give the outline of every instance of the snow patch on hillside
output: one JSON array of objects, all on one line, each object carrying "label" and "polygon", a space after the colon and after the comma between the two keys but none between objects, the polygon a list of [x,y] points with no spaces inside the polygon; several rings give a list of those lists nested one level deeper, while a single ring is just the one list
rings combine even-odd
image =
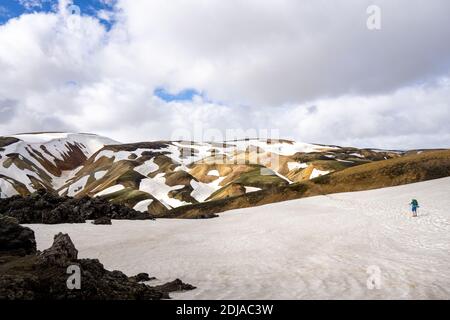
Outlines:
[{"label": "snow patch on hillside", "polygon": [[102,178],[106,175],[107,171],[108,170],[101,170],[103,171],[98,171],[94,173],[94,176],[96,180],[98,180]]},{"label": "snow patch on hillside", "polygon": [[148,210],[149,205],[153,202],[153,199],[148,199],[138,202],[133,208],[134,210],[142,212],[147,212]]},{"label": "snow patch on hillside", "polygon": [[60,156],[65,152],[67,143],[75,144],[75,143],[83,145],[83,151],[89,156],[107,145],[120,143],[109,138],[91,134],[65,133],[33,133],[31,134],[23,134],[13,135],[12,137],[22,140],[24,143],[33,145],[34,144],[43,145],[50,150],[53,155]]},{"label": "snow patch on hillside", "polygon": [[227,177],[219,177],[219,178],[209,183],[205,183],[193,180],[191,180],[191,185],[194,190],[191,192],[191,196],[196,200],[200,202],[204,201],[208,198],[215,192],[221,188],[220,183]]},{"label": "snow patch on hillside", "polygon": [[349,155],[360,158],[365,158],[362,154],[358,153],[352,153]]},{"label": "snow patch on hillside", "polygon": [[40,133],[20,134],[10,136],[21,140],[28,143],[41,143],[39,144],[50,142],[48,141],[59,139],[67,139],[69,134],[70,133],[66,133],[62,132],[60,133]]},{"label": "snow patch on hillside", "polygon": [[183,188],[183,185],[179,185],[171,187],[166,184],[165,173],[159,173],[154,178],[150,178],[142,179],[139,188],[140,191],[146,192],[150,194],[159,200],[168,209],[184,205],[189,203],[169,197],[169,192],[173,190],[178,190]]},{"label": "snow patch on hillside", "polygon": [[219,177],[220,175],[218,170],[212,170],[208,172],[207,175],[210,176],[214,176]]},{"label": "snow patch on hillside", "polygon": [[312,179],[325,175],[329,174],[332,171],[324,171],[314,168],[310,176],[310,179]]},{"label": "snow patch on hillside", "polygon": [[123,185],[119,184],[118,184],[105,189],[100,192],[96,193],[94,197],[98,197],[103,196],[117,192],[122,190],[126,188]]},{"label": "snow patch on hillside", "polygon": [[288,162],[288,167],[289,171],[301,169],[304,169],[308,167],[309,165],[306,163],[292,162]]},{"label": "snow patch on hillside", "polygon": [[[34,192],[35,190],[31,181],[30,177],[34,177],[38,180],[40,180],[39,176],[34,172],[24,168],[22,169],[19,168],[13,163],[7,168],[4,167],[2,162],[0,162],[0,174],[20,182],[24,184],[27,189],[31,192]],[[8,189],[10,194],[12,191],[10,187],[6,187],[7,183],[5,186],[5,190]],[[11,179],[8,183],[12,181]]]},{"label": "snow patch on hillside", "polygon": [[335,150],[340,148],[335,147],[325,146],[321,146],[307,143],[297,142],[292,141],[290,142],[285,141],[279,142],[270,143],[264,140],[251,139],[249,140],[233,141],[229,143],[237,146],[239,150],[246,150],[250,146],[254,146],[263,150],[266,152],[269,152],[285,156],[291,156],[299,152],[304,153],[309,153],[322,151],[329,150]]},{"label": "snow patch on hillside", "polygon": [[261,188],[253,187],[245,186],[246,193],[256,192],[262,190]]},{"label": "snow patch on hillside", "polygon": [[0,178],[0,198],[6,198],[14,196],[19,194],[15,188],[14,187],[12,181],[9,181],[12,179],[4,178]]},{"label": "snow patch on hillside", "polygon": [[68,189],[68,195],[69,197],[73,197],[77,194],[82,191],[86,184],[89,178],[88,174],[87,176],[83,176],[83,177],[79,179],[75,182],[70,185]]},{"label": "snow patch on hillside", "polygon": [[145,161],[143,164],[134,168],[135,171],[145,176],[158,170],[159,168],[159,167],[155,162],[154,164],[154,159],[152,159]]},{"label": "snow patch on hillside", "polygon": [[212,193],[216,191],[216,189],[212,186],[208,184],[193,180],[191,180],[191,185],[193,189],[192,193],[191,191],[191,196],[196,200],[200,202],[202,202],[206,200]]}]

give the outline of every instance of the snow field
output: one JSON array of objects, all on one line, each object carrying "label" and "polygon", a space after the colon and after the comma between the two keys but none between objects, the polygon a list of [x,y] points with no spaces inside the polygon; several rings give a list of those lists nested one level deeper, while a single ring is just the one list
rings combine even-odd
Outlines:
[{"label": "snow field", "polygon": [[[370,191],[320,196],[222,213],[218,219],[198,220],[115,221],[112,226],[76,225],[30,225],[35,232],[39,251],[49,247],[55,234],[60,231],[70,234],[82,257],[98,258],[108,268],[121,270],[130,275],[145,271],[162,282],[179,278],[198,287],[195,291],[173,294],[179,299],[443,299],[450,298],[450,186],[450,178]],[[380,268],[380,290],[370,290],[367,286],[369,266]],[[418,218],[411,218],[408,205],[412,198],[417,198],[421,206]]]}]

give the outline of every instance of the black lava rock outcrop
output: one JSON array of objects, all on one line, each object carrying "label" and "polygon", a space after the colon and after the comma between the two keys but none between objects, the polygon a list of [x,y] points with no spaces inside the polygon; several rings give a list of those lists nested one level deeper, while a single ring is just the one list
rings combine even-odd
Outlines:
[{"label": "black lava rock outcrop", "polygon": [[173,281],[162,285],[156,286],[154,288],[162,292],[171,292],[182,291],[195,290],[193,289],[197,288],[189,284],[184,283],[179,279],[177,279]]},{"label": "black lava rock outcrop", "polygon": [[112,222],[110,218],[108,217],[102,217],[100,218],[99,218],[93,221],[92,224],[97,225],[112,225]]},{"label": "black lava rock outcrop", "polygon": [[75,247],[69,236],[65,234],[60,233],[54,237],[54,241],[52,247],[43,251],[42,253],[38,254],[38,263],[42,265],[49,265],[54,266],[67,267],[72,261],[76,261],[78,256],[78,251]]},{"label": "black lava rock outcrop", "polygon": [[74,223],[83,223],[87,220],[94,220],[105,217],[118,220],[149,220],[155,218],[147,212],[140,212],[126,206],[118,204],[114,204],[102,198],[94,198],[86,197],[80,198],[62,197],[54,193],[43,190],[40,190],[28,196],[15,196],[5,199],[0,199],[0,214],[8,215],[17,219],[22,224],[32,224],[36,223],[47,224]]},{"label": "black lava rock outcrop", "polygon": [[138,275],[131,277],[130,276],[130,280],[132,280],[138,282],[146,282],[154,280],[156,280],[156,278],[155,277],[151,277],[146,273],[139,273]]},{"label": "black lava rock outcrop", "polygon": [[[132,277],[128,277],[120,271],[108,271],[97,259],[78,259],[78,252],[68,235],[61,233],[55,236],[53,245],[41,253],[36,253],[36,244],[34,240],[34,234],[31,230],[18,225],[15,219],[1,217],[0,222],[0,230],[15,230],[7,234],[20,234],[23,241],[15,243],[12,238],[2,238],[2,250],[9,247],[11,251],[5,250],[0,253],[0,300],[147,300],[170,299],[169,293],[182,290],[191,290],[195,288],[178,280],[161,286],[153,287],[139,282],[153,279],[146,274],[142,274]],[[68,267],[76,267],[80,272],[79,289],[70,289],[68,285],[71,276]],[[14,255],[18,249],[31,253],[24,256]]]},{"label": "black lava rock outcrop", "polygon": [[31,229],[23,227],[19,225],[17,219],[11,217],[5,216],[0,215],[0,254],[6,254],[23,256],[28,254],[32,254],[36,252],[36,244],[35,240],[34,233]]}]

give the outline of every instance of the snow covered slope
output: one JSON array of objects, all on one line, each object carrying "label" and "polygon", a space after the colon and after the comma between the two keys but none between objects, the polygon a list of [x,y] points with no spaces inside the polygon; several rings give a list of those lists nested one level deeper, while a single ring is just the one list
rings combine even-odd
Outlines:
[{"label": "snow covered slope", "polygon": [[19,194],[26,195],[40,189],[58,192],[62,196],[79,197],[88,196],[92,197],[99,196],[162,217],[175,208],[244,195],[259,190],[269,190],[294,183],[312,179],[351,167],[382,160],[402,157],[406,152],[387,151],[318,145],[285,140],[249,139],[222,142],[160,141],[122,144],[107,138],[89,134],[57,133],[29,133],[0,138],[0,197],[4,198]]},{"label": "snow covered slope", "polygon": [[[177,276],[197,286],[196,290],[175,296],[180,299],[407,299],[450,299],[450,177],[420,183],[369,191],[315,197],[258,207],[231,211],[214,220],[193,220],[115,221],[112,226],[74,225],[45,226],[41,225],[28,226],[35,231],[38,246],[41,250],[51,245],[55,233],[62,232],[69,233],[82,257],[99,258],[106,268],[122,270],[131,275],[144,271],[152,275],[157,274],[162,282]],[[379,290],[371,290],[367,288],[368,270],[370,266],[381,271],[381,286]],[[413,197],[421,203],[419,218],[412,218],[407,205]]]},{"label": "snow covered slope", "polygon": [[[119,201],[133,207],[143,201],[150,203],[148,207],[138,205],[141,210],[147,210],[157,216],[166,216],[168,211],[178,207],[241,195],[258,190],[288,185],[293,182],[307,180],[352,166],[394,157],[402,157],[398,152],[385,152],[309,144],[283,140],[268,140],[249,139],[216,143],[177,141],[159,141],[105,146],[86,161],[83,167],[57,191],[61,194],[80,197],[101,195],[112,201]],[[357,150],[359,157],[353,156]]]},{"label": "snow covered slope", "polygon": [[60,133],[33,133],[29,134],[22,134],[6,137],[0,137],[0,197],[9,197],[18,194],[25,194],[33,192],[39,188],[44,188],[52,190],[57,188],[66,182],[87,159],[98,150],[108,144],[117,144],[117,142],[108,138],[90,134]]}]

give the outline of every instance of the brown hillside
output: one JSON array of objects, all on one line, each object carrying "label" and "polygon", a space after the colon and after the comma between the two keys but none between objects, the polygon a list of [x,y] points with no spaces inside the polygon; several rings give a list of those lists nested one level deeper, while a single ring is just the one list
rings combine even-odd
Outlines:
[{"label": "brown hillside", "polygon": [[257,206],[277,202],[325,194],[367,190],[401,185],[446,177],[450,176],[450,150],[429,152],[409,156],[370,163],[350,168],[311,180],[282,187],[276,187],[247,194],[214,201],[180,207],[169,211],[167,216],[174,218],[197,218],[212,217],[218,213],[233,209]]}]

